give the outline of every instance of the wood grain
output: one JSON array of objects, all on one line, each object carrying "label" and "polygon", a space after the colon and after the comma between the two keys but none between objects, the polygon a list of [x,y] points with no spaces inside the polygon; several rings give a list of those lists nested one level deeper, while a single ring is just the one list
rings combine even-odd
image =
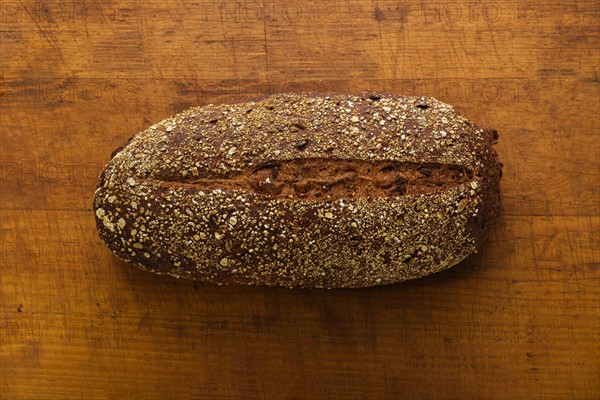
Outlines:
[{"label": "wood grain", "polygon": [[[598,3],[578,1],[499,2],[399,2],[387,1],[159,2],[1,2],[0,9],[0,397],[4,399],[167,399],[314,398],[337,399],[483,398],[596,399],[600,393],[600,68]],[[420,280],[364,290],[291,290],[242,287],[216,287],[152,275],[121,263],[99,241],[90,210],[97,175],[114,149],[136,132],[188,106],[235,101],[281,91],[377,91],[433,96],[449,103],[467,117],[500,131],[499,152],[503,164],[504,217],[481,251],[453,269]]]}]

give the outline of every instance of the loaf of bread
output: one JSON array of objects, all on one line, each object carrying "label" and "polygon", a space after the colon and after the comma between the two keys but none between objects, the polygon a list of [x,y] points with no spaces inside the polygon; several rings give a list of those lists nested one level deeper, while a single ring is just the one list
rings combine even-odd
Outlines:
[{"label": "loaf of bread", "polygon": [[432,98],[363,93],[359,94],[279,94],[246,102],[193,108],[159,122],[131,138],[126,145],[116,151],[102,173],[93,204],[101,240],[121,259],[157,273],[215,283],[313,288],[360,287],[393,283],[423,276],[453,266],[475,251],[495,222],[502,206],[499,185],[502,170],[493,146],[497,138],[496,130],[479,128],[447,105]]}]

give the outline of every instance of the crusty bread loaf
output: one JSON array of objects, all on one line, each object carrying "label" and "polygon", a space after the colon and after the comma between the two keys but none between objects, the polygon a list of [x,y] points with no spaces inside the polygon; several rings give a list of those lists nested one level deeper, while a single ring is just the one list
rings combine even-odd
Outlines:
[{"label": "crusty bread loaf", "polygon": [[279,94],[247,102],[193,108],[165,120],[132,137],[124,147],[116,151],[101,175],[93,206],[101,238],[118,257],[150,271],[220,284],[242,284],[293,287],[361,287],[392,283],[419,277],[453,266],[475,251],[499,215],[501,166],[493,146],[497,138],[496,131],[479,128],[445,104],[431,98],[364,93],[360,94]]}]

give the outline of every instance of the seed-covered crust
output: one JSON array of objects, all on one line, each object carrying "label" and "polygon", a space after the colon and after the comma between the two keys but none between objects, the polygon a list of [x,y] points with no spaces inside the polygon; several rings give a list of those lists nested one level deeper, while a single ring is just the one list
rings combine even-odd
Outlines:
[{"label": "seed-covered crust", "polygon": [[101,175],[93,204],[100,237],[119,258],[151,271],[220,284],[243,284],[294,287],[361,287],[392,283],[419,277],[453,266],[475,251],[499,215],[501,166],[493,147],[498,133],[477,127],[446,104],[431,98],[364,93],[360,94],[280,94],[245,102],[192,108],[160,122],[139,133],[115,153]]}]

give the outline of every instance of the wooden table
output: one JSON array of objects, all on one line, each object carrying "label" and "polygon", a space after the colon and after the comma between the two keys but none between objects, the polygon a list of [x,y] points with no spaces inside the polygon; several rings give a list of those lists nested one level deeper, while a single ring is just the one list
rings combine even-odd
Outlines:
[{"label": "wooden table", "polygon": [[[283,1],[155,1],[77,1],[64,3],[41,1],[0,1],[1,139],[0,398],[5,399],[413,399],[592,399],[600,397],[600,224],[599,25],[598,2],[572,1],[505,2]],[[90,207],[97,176],[112,151],[134,133],[192,105],[236,101],[277,91],[378,91],[435,96],[482,125],[500,130],[498,149],[503,163],[504,217],[481,251],[453,269],[416,281],[362,290],[293,290],[246,287],[217,287],[151,275],[120,262],[99,241]]]}]

